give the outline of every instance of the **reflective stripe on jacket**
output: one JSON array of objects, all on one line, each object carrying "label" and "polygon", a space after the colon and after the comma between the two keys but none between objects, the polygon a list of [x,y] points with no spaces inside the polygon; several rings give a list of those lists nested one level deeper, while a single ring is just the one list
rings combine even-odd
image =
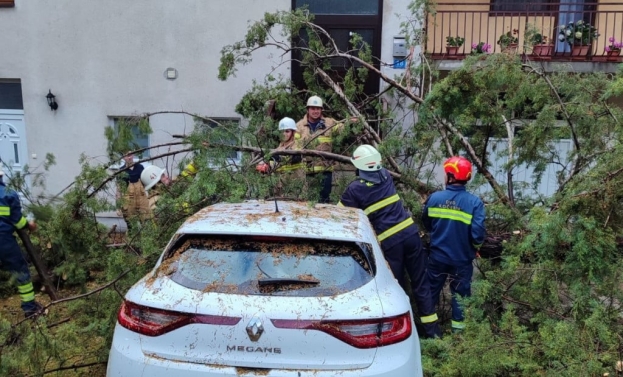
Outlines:
[{"label": "reflective stripe on jacket", "polygon": [[194,161],[192,161],[188,164],[187,164],[180,175],[185,178],[191,178],[195,176],[198,172],[198,168],[194,165]]},{"label": "reflective stripe on jacket", "polygon": [[[300,143],[301,149],[310,149],[327,152],[333,152],[333,136],[342,130],[344,124],[338,123],[333,118],[322,117],[315,132],[312,132],[306,114],[296,125],[298,134],[300,135]],[[307,167],[307,173],[315,173],[333,170],[331,161],[324,161],[319,158],[307,158],[309,163]]]},{"label": "reflective stripe on jacket", "polygon": [[485,234],[484,222],[485,218],[484,204],[478,197],[466,191],[464,185],[448,185],[446,190],[433,193],[427,201],[424,207],[422,216],[423,224],[430,233],[430,258],[442,263],[455,266],[460,266],[471,262],[475,257],[477,250],[484,242]]},{"label": "reflective stripe on jacket", "polygon": [[[277,166],[275,171],[279,173],[285,173],[294,171],[300,169],[305,169],[306,165],[302,160],[302,155],[276,155],[271,158],[270,163],[271,167]],[[301,150],[301,136],[295,131],[294,138],[290,141],[280,143],[276,150]]]},{"label": "reflective stripe on jacket", "polygon": [[5,184],[0,180],[0,232],[7,233],[13,233],[15,229],[23,229],[27,224],[27,219],[22,215],[21,206],[18,194],[14,191],[6,188]]},{"label": "reflective stripe on jacket", "polygon": [[362,179],[358,179],[350,183],[343,194],[338,205],[359,208],[365,211],[375,231],[383,249],[388,249],[408,237],[414,236],[418,233],[418,229],[413,220],[404,207],[400,198],[397,194],[391,175],[383,168],[380,173],[383,177],[381,183],[376,184]]}]

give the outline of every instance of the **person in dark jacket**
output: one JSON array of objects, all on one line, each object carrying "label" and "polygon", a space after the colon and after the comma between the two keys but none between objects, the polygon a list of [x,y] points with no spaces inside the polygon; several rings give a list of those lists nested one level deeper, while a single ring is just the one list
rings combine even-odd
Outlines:
[{"label": "person in dark jacket", "polygon": [[439,301],[440,294],[447,279],[449,280],[452,297],[452,320],[451,324],[453,332],[459,331],[464,328],[464,313],[456,298],[471,296],[471,282],[473,271],[472,262],[485,237],[485,228],[484,224],[485,216],[484,204],[478,197],[466,191],[465,185],[472,177],[472,164],[463,157],[452,157],[444,162],[444,169],[446,176],[446,189],[432,194],[428,199],[424,207],[422,218],[424,226],[430,233],[430,252],[427,273],[430,281],[432,294],[435,304]]},{"label": "person in dark jacket", "polygon": [[35,301],[35,295],[28,264],[18,244],[14,235],[14,231],[20,229],[27,228],[31,231],[36,230],[36,224],[32,221],[28,222],[22,214],[20,200],[17,193],[13,190],[7,189],[3,181],[4,174],[0,169],[0,261],[3,269],[11,273],[15,279],[21,300],[21,307],[26,317],[30,317],[41,313],[43,308],[39,303]]},{"label": "person in dark jacket", "polygon": [[140,163],[135,163],[133,151],[128,151],[123,158],[126,169],[121,176],[121,180],[124,184],[125,188],[125,192],[122,198],[122,206],[121,211],[124,219],[127,225],[128,231],[131,229],[133,219],[137,218],[142,222],[148,220],[151,216],[148,198],[144,187],[141,181],[141,174],[145,167]]},{"label": "person in dark jacket", "polygon": [[358,178],[349,184],[342,196],[338,205],[359,208],[367,215],[376,233],[385,257],[395,277],[403,288],[406,284],[404,273],[405,267],[411,281],[411,289],[420,317],[422,336],[429,338],[441,336],[438,324],[438,319],[430,293],[431,292],[426,272],[426,256],[422,249],[422,245],[417,226],[404,207],[400,198],[396,192],[392,177],[386,169],[382,168],[380,153],[373,147],[369,145],[362,145],[355,150],[351,161],[358,170]]}]

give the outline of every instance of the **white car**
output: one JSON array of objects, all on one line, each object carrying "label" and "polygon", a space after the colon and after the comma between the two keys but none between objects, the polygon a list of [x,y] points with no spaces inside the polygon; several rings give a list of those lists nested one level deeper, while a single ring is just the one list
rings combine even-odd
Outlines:
[{"label": "white car", "polygon": [[108,364],[107,376],[149,377],[226,376],[252,375],[290,377],[368,376],[409,377],[422,376],[420,346],[408,297],[394,278],[384,258],[372,227],[362,210],[321,204],[310,206],[306,203],[249,201],[237,204],[219,204],[207,207],[189,218],[175,234],[153,270],[129,290],[119,312]]}]

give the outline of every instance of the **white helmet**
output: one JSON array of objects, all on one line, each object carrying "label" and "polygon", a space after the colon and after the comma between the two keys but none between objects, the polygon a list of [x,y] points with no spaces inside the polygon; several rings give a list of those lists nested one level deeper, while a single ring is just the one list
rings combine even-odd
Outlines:
[{"label": "white helmet", "polygon": [[279,129],[280,131],[287,130],[297,130],[296,123],[292,118],[286,117],[279,121]]},{"label": "white helmet", "polygon": [[150,189],[158,183],[165,172],[165,169],[160,168],[154,165],[149,165],[151,166],[146,167],[141,174],[141,181],[146,191]]},{"label": "white helmet", "polygon": [[381,157],[380,153],[376,149],[370,145],[365,144],[358,147],[354,152],[351,161],[356,168],[363,171],[377,171],[382,168]]},{"label": "white helmet", "polygon": [[323,102],[321,98],[317,96],[312,96],[308,99],[306,107],[318,107],[323,108]]}]

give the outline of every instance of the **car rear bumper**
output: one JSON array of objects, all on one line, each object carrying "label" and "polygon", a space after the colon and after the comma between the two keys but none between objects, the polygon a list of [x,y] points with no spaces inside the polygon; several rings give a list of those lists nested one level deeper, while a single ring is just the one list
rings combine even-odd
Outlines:
[{"label": "car rear bumper", "polygon": [[[167,360],[157,357],[152,357],[143,353],[140,347],[140,338],[137,334],[126,329],[117,324],[109,357],[107,371],[107,377],[168,377],[172,376],[181,377],[214,377],[250,375],[256,375],[252,371],[257,373],[260,369],[237,368],[228,366],[208,365]],[[422,376],[420,353],[418,340],[414,337],[412,347],[401,345],[394,345],[380,348],[372,365],[364,369],[342,370],[308,370],[278,369],[262,370],[262,376],[273,377],[331,377],[337,375],[344,377],[362,376],[367,377],[418,377]],[[244,373],[246,369],[250,373]]]}]

